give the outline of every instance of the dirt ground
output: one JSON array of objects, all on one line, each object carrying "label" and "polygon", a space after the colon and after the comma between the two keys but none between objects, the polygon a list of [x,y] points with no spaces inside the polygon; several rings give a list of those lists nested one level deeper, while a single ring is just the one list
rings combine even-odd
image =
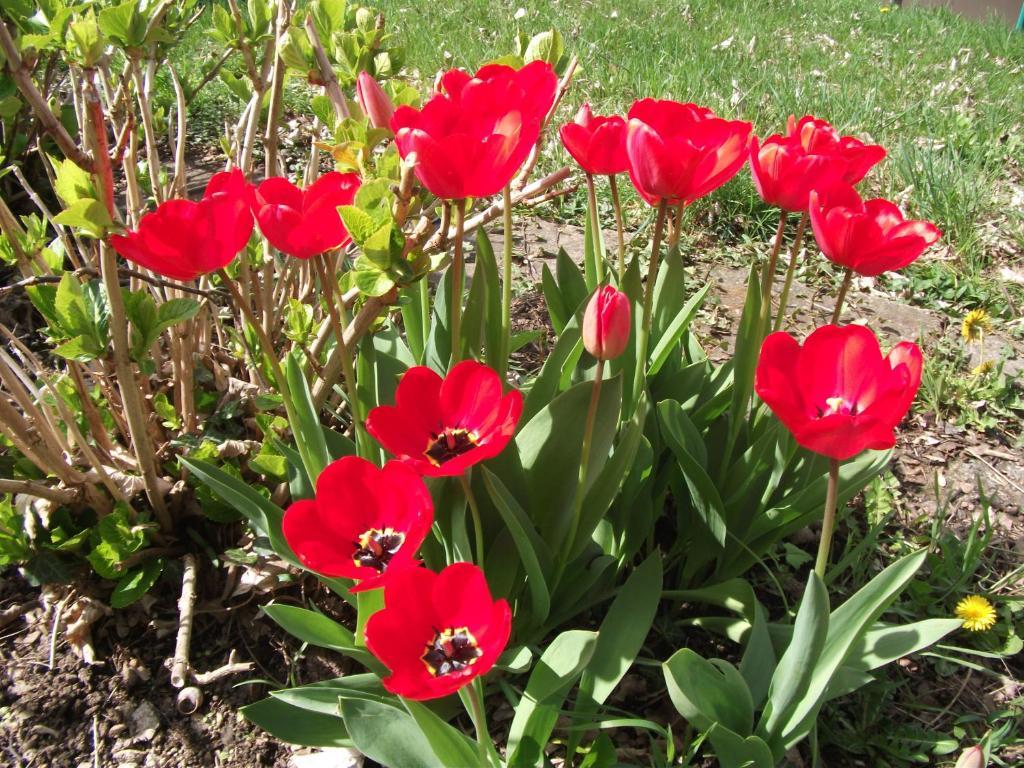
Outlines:
[{"label": "dirt ground", "polygon": [[[212,671],[231,661],[253,662],[253,669],[204,686],[205,699],[192,716],[179,713],[167,665],[174,652],[178,592],[173,573],[163,579],[154,594],[115,615],[103,604],[104,590],[96,584],[89,595],[63,588],[36,589],[11,570],[0,581],[0,764],[18,768],[53,766],[60,768],[218,768],[359,766],[349,755],[302,756],[245,721],[236,709],[264,697],[269,687],[314,681],[343,674],[337,659],[313,650],[298,656],[298,644],[258,611],[270,599],[269,584],[275,584],[273,598],[333,608],[325,593],[303,593],[309,582],[296,582],[278,589],[278,580],[231,576],[231,587],[225,587],[225,569],[216,569],[203,564],[192,646],[192,663],[200,671]],[[938,507],[934,492],[937,480],[950,520],[966,527],[981,511],[980,487],[991,504],[999,542],[1009,558],[1024,558],[1024,461],[1002,442],[918,414],[905,423],[893,470],[902,485],[903,500],[911,514],[932,515]],[[925,352],[944,335],[959,333],[942,314],[904,304],[867,283],[854,286],[844,319],[871,318],[886,347],[903,338],[925,340]],[[714,281],[715,291],[695,328],[715,355],[724,355],[744,299],[746,269],[697,261],[697,279]],[[561,244],[571,253],[582,253],[582,231],[573,227],[533,221],[527,230],[517,230],[520,282],[539,282],[543,260],[551,259]],[[798,282],[792,302],[798,331],[826,322],[831,300]],[[551,338],[541,297],[532,289],[519,295],[514,308],[516,330],[542,328]],[[1007,370],[1020,369],[1024,355],[1018,342],[1003,337],[991,345],[1007,349]],[[517,352],[520,368],[530,369],[542,358],[543,341]],[[649,696],[644,677],[630,675],[624,684],[630,697]],[[498,724],[503,716],[500,707],[493,715]]]}]

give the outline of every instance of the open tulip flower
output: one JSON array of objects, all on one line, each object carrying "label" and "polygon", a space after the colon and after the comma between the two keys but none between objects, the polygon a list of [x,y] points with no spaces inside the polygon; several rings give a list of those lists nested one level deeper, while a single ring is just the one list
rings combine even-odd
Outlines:
[{"label": "open tulip flower", "polygon": [[352,204],[361,182],[357,173],[328,172],[304,190],[282,177],[272,177],[261,182],[254,190],[253,211],[262,233],[273,246],[283,253],[303,260],[332,249],[346,246],[351,240],[338,212],[339,206]]},{"label": "open tulip flower", "polygon": [[137,230],[110,237],[111,246],[126,259],[170,279],[188,281],[227,266],[246,245],[253,230],[253,218],[249,208],[250,190],[241,171],[235,170],[213,174],[207,185],[203,198],[198,201],[179,199],[167,200],[142,217]]},{"label": "open tulip flower", "polygon": [[910,264],[941,237],[941,233],[932,223],[925,221],[905,220],[897,205],[883,199],[862,200],[853,187],[838,187],[824,193],[812,192],[809,201],[810,222],[818,245],[828,259],[861,275],[875,276],[887,271],[898,270]]},{"label": "open tulip flower", "polygon": [[788,136],[798,142],[806,153],[812,155],[830,155],[842,160],[844,166],[842,171],[841,180],[847,184],[854,185],[860,182],[871,168],[887,156],[886,150],[879,145],[868,144],[854,137],[840,135],[831,124],[824,120],[807,115],[797,120],[792,114],[788,119],[787,132]]},{"label": "open tulip flower", "polygon": [[803,447],[840,461],[853,457],[865,449],[880,450],[892,447],[895,442],[894,430],[907,413],[920,384],[923,360],[919,348],[911,342],[899,342],[886,357],[882,355],[878,341],[871,329],[858,325],[825,325],[812,332],[803,345],[786,332],[777,332],[768,336],[762,346],[755,379],[755,390]]},{"label": "open tulip flower", "polygon": [[782,136],[777,134],[766,139],[762,145],[755,136],[750,149],[751,172],[756,189],[764,202],[790,212],[806,211],[811,190],[831,187],[842,181],[847,165],[841,157],[832,152],[818,153],[808,150],[797,137]]},{"label": "open tulip flower", "polygon": [[557,78],[549,64],[536,60],[518,70],[502,65],[487,65],[472,76],[461,70],[450,70],[441,77],[439,91],[419,110],[406,106],[398,107],[390,124],[402,159],[414,163],[417,178],[435,196],[446,199],[493,196],[508,184],[522,165],[539,136],[545,118],[554,100]]},{"label": "open tulip flower", "polygon": [[397,388],[395,406],[379,406],[371,410],[366,421],[367,430],[389,451],[425,476],[458,476],[472,465],[493,458],[503,450],[513,435],[522,410],[523,400],[521,393],[514,389],[503,395],[501,378],[492,368],[474,361],[463,361],[452,368],[444,379],[426,366],[414,366],[405,372]]},{"label": "open tulip flower", "polygon": [[627,171],[628,165],[625,148],[626,122],[621,116],[597,116],[592,113],[589,104],[585,103],[578,111],[573,121],[562,126],[559,131],[560,138],[567,151],[586,173],[594,175],[614,175]]},{"label": "open tulip flower", "polygon": [[689,204],[723,185],[736,174],[747,160],[752,128],[750,122],[726,120],[716,116],[711,110],[694,104],[648,98],[635,102],[628,114],[626,146],[630,179],[640,195],[649,205],[656,206],[664,201],[669,205]]},{"label": "open tulip flower", "polygon": [[433,505],[431,496],[422,479],[413,469],[397,461],[389,461],[382,470],[362,458],[346,456],[328,465],[317,479],[315,499],[296,500],[286,511],[282,523],[285,539],[301,562],[311,570],[332,577],[341,577],[359,580],[353,592],[379,587],[396,572],[419,565],[414,556],[433,523]]},{"label": "open tulip flower", "polygon": [[408,569],[399,573],[387,582],[384,591],[385,607],[371,616],[365,630],[367,647],[391,672],[382,682],[388,691],[412,700],[434,699],[454,693],[478,676],[485,675],[494,665],[507,643],[511,633],[511,611],[505,599],[494,601],[483,573],[476,565],[456,562],[438,573],[421,568]]}]

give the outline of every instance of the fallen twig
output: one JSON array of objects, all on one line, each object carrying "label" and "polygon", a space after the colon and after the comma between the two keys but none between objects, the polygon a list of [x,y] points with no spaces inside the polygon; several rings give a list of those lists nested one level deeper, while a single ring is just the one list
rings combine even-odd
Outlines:
[{"label": "fallen twig", "polygon": [[187,553],[183,558],[184,569],[181,594],[178,602],[179,616],[179,626],[175,646],[175,650],[170,673],[171,683],[175,688],[183,688],[187,683],[189,668],[189,651],[193,621],[195,598],[196,564],[195,556]]}]

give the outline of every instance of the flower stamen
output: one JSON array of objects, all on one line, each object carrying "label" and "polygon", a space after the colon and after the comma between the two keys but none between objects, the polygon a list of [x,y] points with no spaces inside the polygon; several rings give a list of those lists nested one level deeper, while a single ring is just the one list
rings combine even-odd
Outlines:
[{"label": "flower stamen", "polygon": [[449,427],[438,433],[433,434],[431,440],[423,454],[435,467],[439,467],[446,462],[473,449],[478,443],[478,437],[474,432],[461,428],[453,428]]},{"label": "flower stamen", "polygon": [[387,526],[383,529],[371,528],[360,535],[358,540],[353,544],[357,547],[352,558],[356,566],[372,568],[381,573],[386,569],[390,561],[399,550],[405,541],[405,534]]},{"label": "flower stamen", "polygon": [[460,672],[472,666],[482,654],[475,638],[465,626],[456,628],[447,628],[442,631],[435,630],[435,635],[432,641],[426,645],[426,650],[421,658],[432,676],[437,677]]}]

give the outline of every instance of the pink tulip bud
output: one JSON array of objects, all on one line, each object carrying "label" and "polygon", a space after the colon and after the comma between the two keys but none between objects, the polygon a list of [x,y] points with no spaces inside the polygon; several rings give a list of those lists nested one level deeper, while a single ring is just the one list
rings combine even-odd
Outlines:
[{"label": "pink tulip bud", "polygon": [[585,348],[591,355],[600,360],[609,360],[618,357],[625,349],[629,341],[631,329],[631,312],[629,298],[622,292],[610,286],[602,286],[592,297],[585,311],[583,326],[583,340]]},{"label": "pink tulip bud", "polygon": [[364,113],[374,128],[388,128],[394,111],[394,105],[374,77],[367,72],[363,71],[358,74],[356,89],[357,99]]},{"label": "pink tulip bud", "polygon": [[955,768],[986,768],[987,764],[984,757],[984,752],[982,748],[978,746],[974,746],[963,752],[956,764]]}]

